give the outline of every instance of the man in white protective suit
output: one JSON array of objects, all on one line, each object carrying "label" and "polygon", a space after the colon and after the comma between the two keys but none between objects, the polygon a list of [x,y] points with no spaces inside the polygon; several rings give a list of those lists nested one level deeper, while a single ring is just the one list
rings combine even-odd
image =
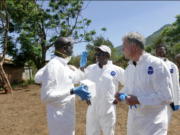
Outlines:
[{"label": "man in white protective suit", "polygon": [[86,100],[87,102],[89,97],[91,97],[90,92],[87,91],[85,85],[82,85],[74,88],[73,80],[74,76],[73,71],[69,68],[67,64],[68,60],[66,58],[70,56],[73,52],[73,40],[70,38],[65,37],[61,37],[56,40],[55,45],[55,55],[44,68],[42,74],[42,76],[37,79],[35,79],[40,81],[42,78],[41,99],[46,105],[47,111],[47,119],[48,125],[49,135],[74,135],[75,133],[75,96],[74,94],[78,95],[82,100]]},{"label": "man in white protective suit", "polygon": [[[96,56],[97,63],[95,64],[90,65],[86,68],[84,70],[84,74],[82,80],[87,79],[95,83],[96,85],[96,96],[90,99],[87,103],[89,105],[88,108],[86,118],[86,135],[100,135],[101,133],[101,128],[102,130],[104,135],[114,135],[114,131],[116,122],[116,106],[117,102],[114,97],[114,95],[118,90],[118,82],[119,82],[124,85],[124,71],[125,70],[120,67],[113,65],[112,61],[109,60],[109,59],[111,55],[111,50],[108,46],[104,45],[99,46],[101,47],[95,47],[94,49],[97,51]],[[80,68],[84,67],[81,61]]]},{"label": "man in white protective suit", "polygon": [[172,103],[169,105],[167,105],[168,117],[168,127],[169,125],[171,120],[172,114],[173,109],[175,111],[177,111],[179,109],[180,103],[180,94],[179,79],[179,74],[178,67],[172,62],[167,59],[166,56],[168,53],[167,47],[163,44],[159,44],[156,48],[156,56],[163,60],[166,64],[168,68],[171,75],[172,82],[173,86],[172,97],[173,95],[173,103]]},{"label": "man in white protective suit", "polygon": [[123,49],[126,59],[130,59],[129,64],[125,71],[125,84],[121,91],[122,92],[116,93],[115,97],[117,101],[122,102],[122,101],[119,97],[120,93],[129,95],[125,99],[125,104],[132,106],[133,109],[129,108],[127,125],[127,135],[167,135],[168,124],[167,115],[167,105],[172,103],[172,85],[171,76],[169,70],[164,62],[156,57],[152,56],[152,55],[145,52],[145,39],[142,35],[137,32],[130,32],[125,35],[122,39],[123,43]]},{"label": "man in white protective suit", "polygon": [[[75,76],[76,71],[78,73],[79,72],[77,68],[71,65],[69,65],[67,66],[72,70],[70,71],[72,75],[74,78],[72,79],[74,84],[79,84],[79,76]],[[39,70],[38,71],[35,75],[34,77],[34,81],[39,84],[42,83],[43,73],[46,66],[45,66]],[[65,59],[67,63],[68,64],[68,63],[71,59],[71,56],[70,56],[66,58]],[[52,55],[51,59],[54,59],[52,58],[56,57],[56,55]],[[75,72],[72,72],[73,71]]]}]

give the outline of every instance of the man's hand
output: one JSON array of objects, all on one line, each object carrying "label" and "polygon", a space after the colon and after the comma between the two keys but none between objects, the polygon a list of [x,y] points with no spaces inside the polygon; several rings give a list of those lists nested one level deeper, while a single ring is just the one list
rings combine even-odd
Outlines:
[{"label": "man's hand", "polygon": [[118,103],[115,99],[113,102],[114,105],[117,105]]},{"label": "man's hand", "polygon": [[119,98],[119,94],[121,94],[117,92],[114,97],[115,97],[116,101],[120,102],[123,101]]},{"label": "man's hand", "polygon": [[[129,105],[133,105],[140,104],[136,96],[130,95],[129,95],[125,98],[125,103]],[[123,99],[122,101],[119,97],[119,94],[121,94],[117,92],[114,97],[115,97],[116,101],[120,102],[124,101]]]},{"label": "man's hand", "polygon": [[90,101],[86,101],[86,103],[89,105],[87,106],[91,105],[91,101],[89,100]]},{"label": "man's hand", "polygon": [[89,92],[86,85],[80,85],[76,87],[71,90],[70,89],[70,94],[75,94],[78,95],[84,102],[84,100],[89,101],[89,98],[91,98],[91,92]]},{"label": "man's hand", "polygon": [[130,95],[129,95],[125,98],[126,104],[131,105],[133,105],[140,104],[136,96]]}]

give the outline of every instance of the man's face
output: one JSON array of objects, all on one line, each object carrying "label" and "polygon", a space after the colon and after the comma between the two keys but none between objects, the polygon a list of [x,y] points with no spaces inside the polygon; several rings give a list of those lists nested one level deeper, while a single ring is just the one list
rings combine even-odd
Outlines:
[{"label": "man's face", "polygon": [[127,40],[126,38],[123,42],[123,48],[124,54],[126,59],[131,59],[132,58],[133,50],[132,46],[131,46]]},{"label": "man's face", "polygon": [[159,57],[165,57],[167,53],[167,52],[164,47],[160,47],[156,49],[156,56]]},{"label": "man's face", "polygon": [[73,44],[71,45],[65,46],[66,53],[65,54],[65,55],[70,56],[72,55],[73,51]]},{"label": "man's face", "polygon": [[98,49],[96,53],[96,61],[100,63],[106,63],[108,61],[109,55],[105,52],[101,51],[103,50]]}]

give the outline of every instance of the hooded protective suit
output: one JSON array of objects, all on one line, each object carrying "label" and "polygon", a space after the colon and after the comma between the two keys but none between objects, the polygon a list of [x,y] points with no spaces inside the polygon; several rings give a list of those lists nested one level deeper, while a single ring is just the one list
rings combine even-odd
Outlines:
[{"label": "hooded protective suit", "polygon": [[100,68],[98,62],[97,64],[93,64],[89,66],[85,69],[84,78],[82,79],[88,79],[96,84],[96,95],[95,97],[90,99],[91,101],[91,106],[90,104],[87,111],[86,122],[86,135],[100,135],[101,129],[102,129],[104,135],[114,135],[114,131],[116,120],[116,105],[112,104],[115,99],[114,96],[115,94],[118,90],[118,82],[121,82],[121,84],[124,84],[124,70],[121,68],[112,64],[112,61],[108,61],[108,63],[101,68]]},{"label": "hooded protective suit", "polygon": [[[47,112],[47,119],[48,125],[49,135],[74,135],[75,133],[75,95],[70,95],[70,89],[74,88],[73,81],[72,79],[75,78],[75,72],[70,69],[67,64],[68,61],[62,58],[58,57],[54,57],[44,68],[40,73],[36,75],[36,77],[35,77],[40,83],[42,78],[41,100],[46,104]],[[39,80],[36,78],[39,77]]]},{"label": "hooded protective suit", "polygon": [[[173,87],[172,94],[173,98],[174,108],[175,106],[177,110],[176,111],[179,109],[180,101],[180,94],[179,79],[179,72],[177,67],[174,63],[170,61],[166,58],[166,60],[163,59],[167,66],[171,75]],[[170,105],[167,106],[168,112],[168,125],[169,125],[171,120],[172,114],[172,107],[171,109]]]},{"label": "hooded protective suit", "polygon": [[[69,65],[73,68],[74,68],[75,71],[73,72],[71,71],[73,79],[72,79],[74,84],[79,84],[80,78],[81,78],[83,77],[76,75],[75,77],[75,74],[81,72],[81,71],[82,70],[78,70],[75,66]],[[43,73],[46,66],[45,66],[39,70],[35,75],[34,80],[36,83],[42,83]],[[67,64],[71,59],[71,57],[66,57],[68,58],[64,59]],[[58,57],[56,55],[52,55],[51,59],[53,59],[54,57]],[[81,74],[83,73],[79,73]]]},{"label": "hooded protective suit", "polygon": [[[34,80],[36,83],[42,83],[42,78],[44,70],[46,66],[45,66],[39,70],[35,75]],[[55,56],[56,58],[56,55],[52,55],[51,58],[52,60]]]},{"label": "hooded protective suit", "polygon": [[[72,79],[73,84],[79,84],[80,83],[80,79],[82,79],[82,77],[83,73],[81,73],[82,71],[78,69],[74,66],[70,65],[74,70],[73,73],[71,69]],[[42,83],[43,73],[45,69],[46,66],[45,66],[39,70],[35,75],[34,80],[36,83]]]},{"label": "hooded protective suit", "polygon": [[43,73],[46,66],[45,66],[39,70],[35,75],[34,80],[36,83],[42,83]]},{"label": "hooded protective suit", "polygon": [[167,105],[171,103],[172,101],[172,95],[171,93],[172,89],[172,85],[171,78],[169,70],[163,61],[147,53],[144,53],[140,58],[136,66],[134,65],[132,60],[129,61],[129,65],[125,71],[125,85],[121,91],[121,93],[125,93],[125,94],[137,96],[138,100],[140,104],[136,105],[137,107],[138,108],[133,107],[129,110],[128,114],[127,131],[127,135],[167,135],[168,122],[167,121]]}]

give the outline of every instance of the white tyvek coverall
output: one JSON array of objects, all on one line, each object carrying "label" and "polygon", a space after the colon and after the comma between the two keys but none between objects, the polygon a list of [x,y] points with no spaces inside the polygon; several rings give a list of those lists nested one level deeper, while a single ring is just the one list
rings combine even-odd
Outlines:
[{"label": "white tyvek coverall", "polygon": [[[73,84],[79,84],[80,80],[82,77],[78,75],[76,75],[77,72],[77,74],[82,71],[78,70],[75,66],[69,65],[74,68],[75,71],[72,72],[71,70],[72,74],[71,72],[73,79],[72,77]],[[45,66],[39,70],[35,75],[34,80],[36,83],[42,83],[43,73],[46,66]],[[82,73],[79,74],[82,75]]]},{"label": "white tyvek coverall", "polygon": [[121,91],[121,93],[137,96],[139,103],[135,109],[134,105],[131,110],[130,108],[128,114],[127,131],[127,135],[167,135],[168,122],[167,121],[167,104],[170,104],[172,101],[172,96],[171,92],[172,88],[172,84],[169,70],[163,61],[147,53],[144,53],[140,58],[136,66],[134,66],[132,60],[129,61],[129,65],[125,71],[125,85]]},{"label": "white tyvek coverall", "polygon": [[44,70],[46,66],[45,66],[39,70],[35,75],[34,80],[36,83],[42,83],[42,79]]},{"label": "white tyvek coverall", "polygon": [[[166,64],[168,68],[171,75],[173,87],[172,93],[174,105],[177,106],[175,105],[180,105],[180,94],[179,79],[179,72],[177,66],[172,62],[167,59],[165,60],[167,61],[164,61]],[[168,115],[168,126],[170,123],[172,115],[172,111],[173,111],[171,107],[169,106],[171,105],[167,105]]]},{"label": "white tyvek coverall", "polygon": [[[42,83],[42,79],[44,70],[46,66],[45,66],[39,70],[35,75],[34,80],[36,83]],[[55,56],[56,58],[56,55],[52,55],[51,58],[52,60]]]},{"label": "white tyvek coverall", "polygon": [[91,106],[90,104],[87,111],[86,120],[86,135],[100,135],[101,129],[102,129],[104,135],[114,135],[114,131],[116,120],[116,105],[112,104],[115,99],[114,96],[115,94],[118,90],[118,82],[121,82],[121,84],[124,84],[124,69],[121,68],[112,64],[112,61],[108,61],[108,63],[101,68],[100,68],[98,62],[97,64],[93,64],[89,66],[85,69],[84,78],[82,79],[88,79],[96,84],[96,95],[95,97],[90,99],[91,101]]},{"label": "white tyvek coverall", "polygon": [[[74,68],[75,71],[74,72],[70,71],[72,72],[72,77],[75,77],[72,79],[74,84],[79,84],[79,82],[82,77],[78,75],[75,74],[80,72],[80,75],[82,75],[81,70],[78,70],[75,66],[69,65]],[[36,83],[42,83],[43,73],[46,66],[45,66],[39,70],[35,75],[34,80]],[[67,64],[70,60],[71,59],[65,59],[65,60]],[[51,59],[53,59],[54,57],[58,57],[56,55],[52,55]]]},{"label": "white tyvek coverall", "polygon": [[45,67],[42,78],[42,79],[41,100],[46,104],[47,110],[47,119],[48,125],[49,135],[74,135],[75,133],[75,95],[70,95],[70,89],[74,87],[73,83],[72,78],[74,78],[74,72],[67,66],[67,62],[65,59],[58,57],[54,57]]}]

